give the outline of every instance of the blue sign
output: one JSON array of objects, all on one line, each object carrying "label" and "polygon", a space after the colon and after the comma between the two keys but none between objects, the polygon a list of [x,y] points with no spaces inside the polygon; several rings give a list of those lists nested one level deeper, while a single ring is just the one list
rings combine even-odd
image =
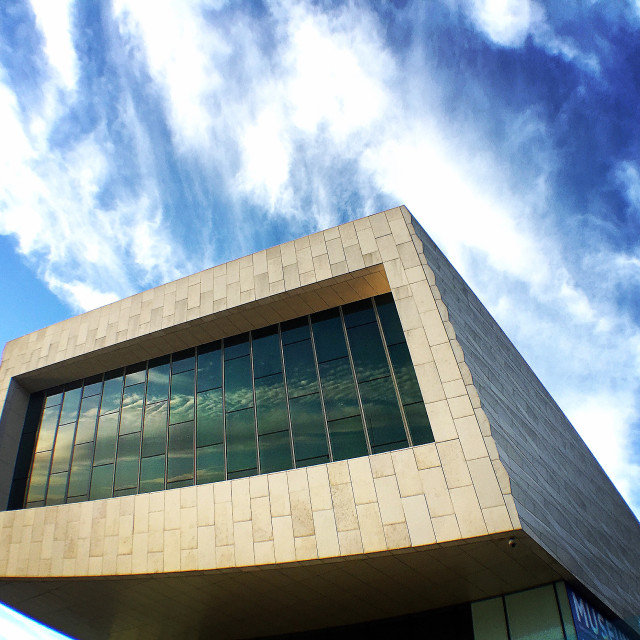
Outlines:
[{"label": "blue sign", "polygon": [[631,640],[628,635],[616,628],[610,620],[604,616],[567,585],[567,591],[578,640]]}]

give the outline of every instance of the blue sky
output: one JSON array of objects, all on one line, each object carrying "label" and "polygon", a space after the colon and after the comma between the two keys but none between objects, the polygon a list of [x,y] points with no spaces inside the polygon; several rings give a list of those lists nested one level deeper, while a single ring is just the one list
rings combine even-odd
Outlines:
[{"label": "blue sky", "polygon": [[640,1],[543,3],[535,0],[458,0],[354,2],[94,1],[6,0],[0,3],[0,258],[5,276],[0,280],[0,342],[186,274],[320,229],[405,203],[483,301],[564,410],[636,513],[640,513],[640,126]]}]

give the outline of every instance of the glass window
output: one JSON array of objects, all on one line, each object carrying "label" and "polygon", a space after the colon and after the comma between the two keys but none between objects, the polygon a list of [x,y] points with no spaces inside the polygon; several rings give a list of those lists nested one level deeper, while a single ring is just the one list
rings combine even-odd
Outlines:
[{"label": "glass window", "polygon": [[49,407],[56,406],[60,405],[62,401],[62,390],[58,391],[53,390],[49,391],[45,403],[45,407]]},{"label": "glass window", "polygon": [[283,346],[285,363],[288,392],[290,398],[317,392],[318,388],[317,375],[310,340],[307,340]]},{"label": "glass window", "polygon": [[91,479],[90,492],[90,500],[108,498],[112,496],[113,492],[113,476],[114,464],[108,464],[106,465],[94,467]]},{"label": "glass window", "polygon": [[316,458],[320,456],[328,456],[328,449],[324,422],[319,394],[314,394],[291,399],[290,402],[291,422],[296,463],[309,458]]},{"label": "glass window", "polygon": [[293,468],[290,436],[288,430],[284,431],[259,435],[260,473],[266,473],[274,472]]},{"label": "glass window", "polygon": [[164,490],[165,484],[165,455],[158,455],[147,458],[142,458],[141,462],[140,479],[140,493]]},{"label": "glass window", "polygon": [[58,427],[54,449],[53,459],[51,473],[56,473],[68,470],[73,442],[75,427],[75,423],[69,423]]},{"label": "glass window", "polygon": [[156,456],[156,455],[165,454],[167,443],[167,401],[146,406],[143,431],[142,454],[143,457]]},{"label": "glass window", "polygon": [[195,349],[186,349],[172,355],[172,373],[175,374],[193,370],[195,366]]},{"label": "glass window", "polygon": [[351,366],[347,357],[321,363],[319,367],[327,419],[329,421],[361,414],[356,393]]},{"label": "glass window", "polygon": [[542,587],[505,596],[505,603],[511,640],[546,640],[558,638],[563,639],[564,635],[554,591],[552,584]]},{"label": "glass window", "polygon": [[196,452],[196,475],[197,484],[211,483],[224,480],[225,476],[224,461],[224,445],[222,443],[198,448]]},{"label": "glass window", "polygon": [[251,377],[251,368],[249,355],[226,362],[225,367],[225,410],[228,412],[246,408],[253,406],[253,395]]},{"label": "glass window", "polygon": [[64,424],[76,421],[82,392],[81,387],[65,391],[59,423],[60,424]]},{"label": "glass window", "polygon": [[315,345],[318,362],[324,362],[347,356],[347,351],[342,322],[338,309],[333,309],[312,315],[312,325]]},{"label": "glass window", "polygon": [[474,640],[509,640],[506,624],[502,597],[498,597],[473,603],[471,604],[474,635]]},{"label": "glass window", "polygon": [[85,379],[84,383],[83,392],[83,398],[89,397],[91,396],[100,395],[102,391],[102,374]]},{"label": "glass window", "polygon": [[231,360],[239,357],[248,356],[250,351],[249,342],[249,333],[244,333],[239,335],[224,339],[224,356],[225,360]]},{"label": "glass window", "polygon": [[389,352],[393,367],[401,399],[403,404],[407,404],[422,401],[422,396],[417,379],[408,348],[406,343],[400,343],[389,347]]},{"label": "glass window", "polygon": [[396,395],[391,378],[387,377],[365,382],[360,384],[361,395],[372,449],[374,453],[385,451],[407,445],[406,435],[404,429]]},{"label": "glass window", "polygon": [[197,416],[196,427],[197,431],[196,438],[198,447],[215,444],[223,442],[224,436],[224,425],[222,401],[222,390],[217,388],[199,393],[197,397]]},{"label": "glass window", "polygon": [[198,347],[198,363],[197,386],[198,391],[204,391],[215,388],[221,387],[222,383],[221,343],[218,341],[210,344]]},{"label": "glass window", "polygon": [[289,426],[285,391],[283,378],[281,373],[272,375],[261,378],[255,381],[256,407],[258,430],[259,434],[271,433],[288,430]]},{"label": "glass window", "polygon": [[253,332],[252,338],[253,350],[254,378],[258,378],[282,372],[282,366],[280,350],[280,342],[277,330],[277,325],[263,330]]},{"label": "glass window", "polygon": [[134,365],[130,365],[126,367],[125,382],[125,387],[146,382],[146,362],[142,362]]},{"label": "glass window", "polygon": [[366,324],[349,329],[348,333],[357,379],[361,382],[387,376],[390,374],[389,368],[377,324]]},{"label": "glass window", "polygon": [[388,293],[375,298],[376,305],[386,342],[389,345],[405,342],[404,334],[393,298],[392,294]]},{"label": "glass window", "polygon": [[120,435],[137,432],[141,429],[145,387],[144,382],[124,388],[120,425]]},{"label": "glass window", "polygon": [[68,475],[67,471],[60,473],[52,473],[49,478],[49,484],[47,492],[46,504],[47,506],[52,505],[63,504],[65,497]]},{"label": "glass window", "polygon": [[39,432],[36,450],[39,452],[52,449],[55,435],[58,418],[61,406],[57,405],[46,407],[44,411]]},{"label": "glass window", "polygon": [[168,399],[169,389],[169,375],[170,373],[169,356],[150,361],[149,364],[146,400],[147,404],[163,401]]},{"label": "glass window", "polygon": [[359,415],[328,422],[328,427],[332,450],[333,460],[342,460],[367,455],[367,445],[361,416]]},{"label": "glass window", "polygon": [[44,500],[46,487],[48,481],[49,469],[51,458],[51,451],[40,452],[35,454],[31,475],[27,501],[32,502]]},{"label": "glass window", "polygon": [[94,465],[102,465],[114,462],[118,427],[118,414],[107,414],[99,418],[96,441]]},{"label": "glass window", "polygon": [[170,417],[170,424],[174,424],[194,419],[194,371],[188,371],[172,375],[171,384]]},{"label": "glass window", "polygon": [[343,306],[343,313],[346,327],[350,328],[369,323],[376,323],[376,320],[371,299],[366,299]]},{"label": "glass window", "polygon": [[434,442],[434,439],[424,404],[421,400],[420,402],[410,405],[405,405],[404,410],[409,430],[414,446]]},{"label": "glass window", "polygon": [[194,426],[193,421],[182,423],[169,426],[168,447],[167,478],[167,483],[186,481],[193,478],[194,466]]},{"label": "glass window", "polygon": [[83,496],[88,495],[91,466],[93,455],[93,442],[81,444],[75,446],[73,456],[69,481],[68,496]]},{"label": "glass window", "polygon": [[100,400],[100,396],[95,395],[88,397],[84,397],[82,401],[79,416],[75,444],[93,441],[95,434],[95,430]]},{"label": "glass window", "polygon": [[115,477],[115,490],[137,487],[140,456],[140,433],[132,433],[118,437],[118,446]]},{"label": "glass window", "polygon": [[227,467],[229,472],[233,472],[252,469],[257,470],[256,440],[254,421],[254,410],[249,408],[226,414]]},{"label": "glass window", "polygon": [[123,383],[122,373],[119,371],[111,372],[105,375],[105,380],[103,390],[102,401],[100,411],[101,414],[109,413],[120,409]]},{"label": "glass window", "polygon": [[308,319],[307,316],[288,321],[281,324],[282,340],[283,345],[286,345],[305,340],[309,340],[310,338]]}]

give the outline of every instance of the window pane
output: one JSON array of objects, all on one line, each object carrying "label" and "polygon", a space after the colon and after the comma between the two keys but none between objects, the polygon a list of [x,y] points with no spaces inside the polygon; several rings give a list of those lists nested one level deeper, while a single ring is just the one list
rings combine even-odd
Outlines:
[{"label": "window pane", "polygon": [[262,378],[255,381],[256,402],[256,406],[258,429],[258,434],[264,434],[282,431],[289,428],[289,423],[283,377],[281,373]]},{"label": "window pane", "polygon": [[93,441],[95,434],[95,430],[100,400],[100,396],[95,395],[83,398],[81,405],[76,435],[76,444]]},{"label": "window pane", "polygon": [[255,437],[254,412],[252,408],[242,410],[226,414],[227,467],[230,472],[248,469],[257,469],[256,442]]},{"label": "window pane", "polygon": [[221,350],[220,340],[215,343],[198,348],[198,371],[197,384],[198,392],[220,387],[222,383]]},{"label": "window pane", "polygon": [[94,465],[101,465],[114,462],[117,435],[118,421],[118,414],[113,413],[100,417],[98,424]]},{"label": "window pane", "polygon": [[351,366],[347,357],[320,364],[319,367],[326,413],[328,421],[361,414],[356,394]]},{"label": "window pane", "polygon": [[343,313],[346,327],[349,328],[369,323],[375,323],[376,321],[375,315],[373,309],[372,303],[370,299],[366,299],[361,301],[356,302],[343,306]]},{"label": "window pane", "polygon": [[349,339],[358,382],[360,382],[390,375],[387,359],[383,347],[379,331],[377,324],[368,324],[353,328],[348,330]]},{"label": "window pane", "polygon": [[194,453],[193,449],[194,441],[194,425],[193,421],[169,426],[167,483],[186,480],[193,478],[194,464]]},{"label": "window pane", "polygon": [[51,473],[56,473],[68,470],[69,466],[75,428],[75,423],[67,423],[69,424],[59,426],[57,432],[53,456],[52,469]]},{"label": "window pane", "polygon": [[257,378],[281,372],[282,368],[280,349],[280,343],[276,325],[265,330],[255,331],[252,336],[253,350],[254,378]]},{"label": "window pane", "polygon": [[244,333],[239,335],[224,339],[224,356],[225,360],[229,360],[248,355],[249,353],[249,333]]},{"label": "window pane", "polygon": [[225,363],[225,408],[227,412],[250,407],[253,405],[253,394],[252,390],[250,360],[248,356],[244,356]]},{"label": "window pane", "polygon": [[342,460],[362,456],[368,453],[361,415],[356,416],[350,417],[328,422],[328,426],[333,456],[333,460]]},{"label": "window pane", "polygon": [[141,459],[140,484],[140,493],[150,492],[163,490],[165,485],[164,479],[165,473],[165,454]]},{"label": "window pane", "polygon": [[407,345],[403,342],[389,347],[389,352],[396,377],[402,403],[407,404],[418,402],[422,402],[423,398],[420,390],[413,365]]},{"label": "window pane", "polygon": [[143,431],[142,456],[146,457],[165,454],[167,443],[167,401],[146,406]]},{"label": "window pane", "polygon": [[473,624],[474,640],[509,640],[506,625],[502,597],[499,597],[473,603],[471,604]]},{"label": "window pane", "polygon": [[414,446],[434,442],[434,439],[424,404],[421,402],[410,405],[405,405],[404,410],[412,440]]},{"label": "window pane", "polygon": [[289,469],[293,468],[290,436],[288,430],[280,432],[272,433],[259,436],[260,468],[260,473],[268,473]]},{"label": "window pane", "polygon": [[88,494],[91,465],[93,456],[93,442],[76,445],[74,450],[70,475],[68,493],[69,496],[80,496]]},{"label": "window pane", "polygon": [[214,445],[198,448],[196,452],[197,468],[197,484],[209,483],[224,480],[224,445],[222,443]]},{"label": "window pane", "polygon": [[108,498],[112,496],[113,490],[113,474],[114,464],[109,464],[107,465],[94,467],[91,480],[90,496],[90,500]]},{"label": "window pane", "polygon": [[45,402],[45,406],[48,407],[59,406],[62,401],[62,391],[56,393],[52,392],[48,392],[52,395],[48,395]]},{"label": "window pane", "polygon": [[319,394],[290,399],[290,406],[292,430],[296,463],[305,459],[328,455],[328,450],[323,417]]},{"label": "window pane", "polygon": [[168,357],[149,362],[149,365],[146,400],[147,404],[163,401],[168,399],[169,385],[169,377],[170,367]]},{"label": "window pane", "polygon": [[315,458],[311,458],[303,460],[296,460],[296,468],[301,468],[315,465],[320,464],[326,464],[329,460],[329,456],[328,455],[324,456],[320,456]]},{"label": "window pane", "polygon": [[102,390],[102,375],[97,375],[99,376],[94,376],[85,380],[82,394],[84,398],[96,395],[100,395]]},{"label": "window pane", "polygon": [[554,590],[552,585],[547,586],[505,596],[505,603],[511,640],[546,640],[564,637]]},{"label": "window pane", "polygon": [[100,410],[101,414],[117,411],[120,407],[123,383],[123,379],[121,375],[118,375],[109,379],[105,379],[102,398],[102,402]]},{"label": "window pane", "polygon": [[52,450],[56,429],[57,421],[60,409],[60,405],[46,407],[44,411],[40,428],[36,450],[39,451]]},{"label": "window pane", "polygon": [[318,386],[316,370],[310,340],[299,342],[284,346],[284,353],[288,392],[290,398],[317,392]]},{"label": "window pane", "polygon": [[46,451],[41,453],[37,453],[34,457],[33,467],[31,473],[31,477],[27,500],[30,502],[44,500],[44,496],[48,478],[51,455],[51,451]]},{"label": "window pane", "polygon": [[313,332],[318,362],[322,362],[348,356],[347,352],[342,323],[338,309],[331,310],[317,313],[312,316],[312,322]]},{"label": "window pane", "polygon": [[395,391],[390,377],[360,383],[360,391],[368,427],[371,446],[374,453],[389,449],[388,445],[406,446],[407,442]]},{"label": "window pane", "polygon": [[140,431],[141,427],[145,385],[143,383],[130,386],[125,388],[123,396],[121,417],[120,424],[120,434],[134,433]]},{"label": "window pane", "polygon": [[175,374],[193,370],[195,366],[195,349],[188,349],[172,354],[172,373]]},{"label": "window pane", "polygon": [[118,446],[115,479],[115,488],[116,490],[134,487],[138,486],[138,477],[140,450],[140,433],[133,433],[119,437],[118,442]]},{"label": "window pane", "polygon": [[75,422],[77,418],[80,400],[82,391],[80,387],[65,391],[59,423],[64,424],[71,422]]},{"label": "window pane", "polygon": [[126,367],[125,382],[125,387],[130,386],[135,384],[144,383],[146,380],[146,362],[142,362],[134,365],[130,365]]},{"label": "window pane", "polygon": [[197,420],[196,424],[197,434],[197,446],[199,447],[223,442],[224,434],[224,425],[222,405],[222,390],[218,388],[207,391],[198,394],[197,399]]},{"label": "window pane", "polygon": [[174,424],[194,419],[194,371],[188,371],[183,373],[176,374],[172,375],[171,388],[170,413],[170,424]]},{"label": "window pane", "polygon": [[47,493],[46,506],[60,504],[64,503],[65,494],[68,475],[68,472],[52,474],[49,479],[49,485]]},{"label": "window pane", "polygon": [[308,320],[307,316],[288,321],[281,324],[282,340],[283,345],[291,344],[297,342],[310,339]]},{"label": "window pane", "polygon": [[402,342],[405,342],[405,337],[393,298],[392,294],[388,293],[375,298],[376,305],[387,344],[390,345]]}]

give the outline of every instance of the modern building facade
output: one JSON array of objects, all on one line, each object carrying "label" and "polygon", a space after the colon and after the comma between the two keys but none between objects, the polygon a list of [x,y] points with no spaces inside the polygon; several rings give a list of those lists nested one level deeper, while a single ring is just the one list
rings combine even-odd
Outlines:
[{"label": "modern building facade", "polygon": [[403,633],[428,637],[488,640],[634,638],[640,607],[640,525],[557,405],[473,293],[405,208],[398,207],[224,264],[81,315],[6,344],[0,371],[0,600],[72,636],[84,638],[308,637]]}]

